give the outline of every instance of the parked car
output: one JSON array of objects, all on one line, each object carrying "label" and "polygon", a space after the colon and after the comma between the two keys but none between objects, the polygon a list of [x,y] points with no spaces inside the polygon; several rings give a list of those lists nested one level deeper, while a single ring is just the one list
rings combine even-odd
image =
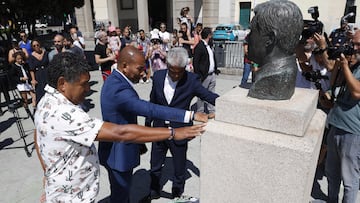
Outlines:
[{"label": "parked car", "polygon": [[43,23],[36,23],[35,26],[37,28],[46,28],[47,26],[47,24]]},{"label": "parked car", "polygon": [[241,25],[237,24],[221,24],[217,25],[214,32],[213,33],[213,40],[220,41],[233,41],[244,40],[249,31],[242,29]]}]

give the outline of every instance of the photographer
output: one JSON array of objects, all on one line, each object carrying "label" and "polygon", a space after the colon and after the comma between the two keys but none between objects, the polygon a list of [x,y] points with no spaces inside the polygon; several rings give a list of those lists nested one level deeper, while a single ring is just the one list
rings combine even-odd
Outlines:
[{"label": "photographer", "polygon": [[349,33],[351,31],[346,18],[342,17],[340,23],[340,28],[338,28],[334,30],[330,33],[329,39],[332,45],[335,46],[343,46],[343,45],[348,43],[349,41],[349,37],[348,39]]},{"label": "photographer", "polygon": [[315,32],[312,36],[308,38],[302,39],[299,44],[296,51],[298,63],[298,71],[296,83],[296,87],[308,88],[313,89],[318,89],[324,91],[330,90],[330,73],[328,70],[332,69],[334,65],[334,61],[329,59],[326,50],[326,42],[324,36],[319,34]]},{"label": "photographer", "polygon": [[[328,181],[328,202],[338,202],[338,195],[340,188],[341,181],[343,181],[344,191],[343,202],[355,203],[356,201],[359,185],[359,181],[360,173],[359,168],[360,140],[360,71],[360,62],[357,58],[357,63],[350,67],[349,62],[343,53],[337,60],[340,66],[339,73],[343,75],[343,85],[335,101],[334,106],[328,115],[329,131],[327,138],[327,148],[326,169],[325,169]],[[357,56],[360,54],[360,30],[357,30],[352,37],[352,42],[354,46],[354,51]]]}]

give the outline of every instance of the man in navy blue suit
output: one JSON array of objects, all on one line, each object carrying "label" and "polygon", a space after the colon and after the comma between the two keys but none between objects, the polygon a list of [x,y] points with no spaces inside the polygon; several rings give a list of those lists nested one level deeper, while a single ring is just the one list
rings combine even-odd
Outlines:
[{"label": "man in navy blue suit", "polygon": [[[144,77],[145,60],[143,54],[136,48],[132,46],[127,46],[121,51],[119,56],[118,67],[107,79],[104,83],[101,93],[101,105],[103,120],[119,124],[137,124],[137,116],[144,116],[152,119],[157,118],[182,123],[189,123],[193,120],[207,122],[207,115],[181,109],[172,108],[154,104],[140,99],[137,93],[133,87],[134,84],[139,82],[140,79]],[[100,163],[106,168],[108,172],[111,190],[110,201],[114,203],[129,202],[129,192],[133,169],[140,164],[139,145],[131,142],[99,142],[99,155]]]},{"label": "man in navy blue suit", "polygon": [[[183,47],[176,47],[168,51],[166,60],[167,60],[168,69],[158,71],[154,73],[152,90],[150,96],[150,102],[165,106],[174,107],[186,110],[190,109],[192,99],[196,96],[201,99],[215,105],[215,99],[220,96],[203,87],[197,75],[190,72],[184,71],[188,61],[188,53]],[[173,157],[174,175],[172,189],[172,194],[173,198],[181,196],[184,191],[185,181],[188,140],[175,141],[173,140],[165,140],[167,141],[153,142],[152,144],[151,157],[151,191],[147,199],[156,199],[160,197],[161,185],[160,186],[161,171],[169,148]],[[150,126],[153,120],[153,127],[168,127],[175,128],[192,125],[194,123],[183,123],[170,121],[166,119],[155,119],[147,118],[145,125]]]}]

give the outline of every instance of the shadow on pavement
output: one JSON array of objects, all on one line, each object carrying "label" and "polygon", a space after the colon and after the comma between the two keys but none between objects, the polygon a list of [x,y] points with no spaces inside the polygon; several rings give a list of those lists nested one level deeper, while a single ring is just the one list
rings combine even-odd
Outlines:
[{"label": "shadow on pavement", "polygon": [[[132,185],[130,193],[130,203],[138,203],[142,199],[146,197],[150,192],[150,183],[151,179],[150,174],[150,170],[140,169],[133,174]],[[161,188],[169,181],[173,181],[174,170],[172,157],[166,157],[163,169],[162,170],[162,174],[160,182]],[[192,177],[191,173],[188,171],[192,171],[196,176],[200,176],[200,172],[199,168],[194,165],[192,161],[187,160],[186,167],[186,171],[185,178],[186,180]],[[161,198],[172,199],[172,194],[163,190],[160,193]]]},{"label": "shadow on pavement", "polygon": [[0,133],[4,132],[5,131],[10,127],[12,126],[12,124],[16,122],[16,118],[14,117],[9,118],[8,120],[0,122]]}]

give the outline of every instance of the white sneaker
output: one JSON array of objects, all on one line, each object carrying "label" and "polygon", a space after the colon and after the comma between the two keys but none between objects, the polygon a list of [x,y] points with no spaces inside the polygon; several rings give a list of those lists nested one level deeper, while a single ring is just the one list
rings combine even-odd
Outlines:
[{"label": "white sneaker", "polygon": [[181,196],[176,198],[171,202],[174,203],[199,203],[199,199],[198,198],[184,195]]},{"label": "white sneaker", "polygon": [[139,81],[142,85],[144,83],[143,79],[140,79]]}]

